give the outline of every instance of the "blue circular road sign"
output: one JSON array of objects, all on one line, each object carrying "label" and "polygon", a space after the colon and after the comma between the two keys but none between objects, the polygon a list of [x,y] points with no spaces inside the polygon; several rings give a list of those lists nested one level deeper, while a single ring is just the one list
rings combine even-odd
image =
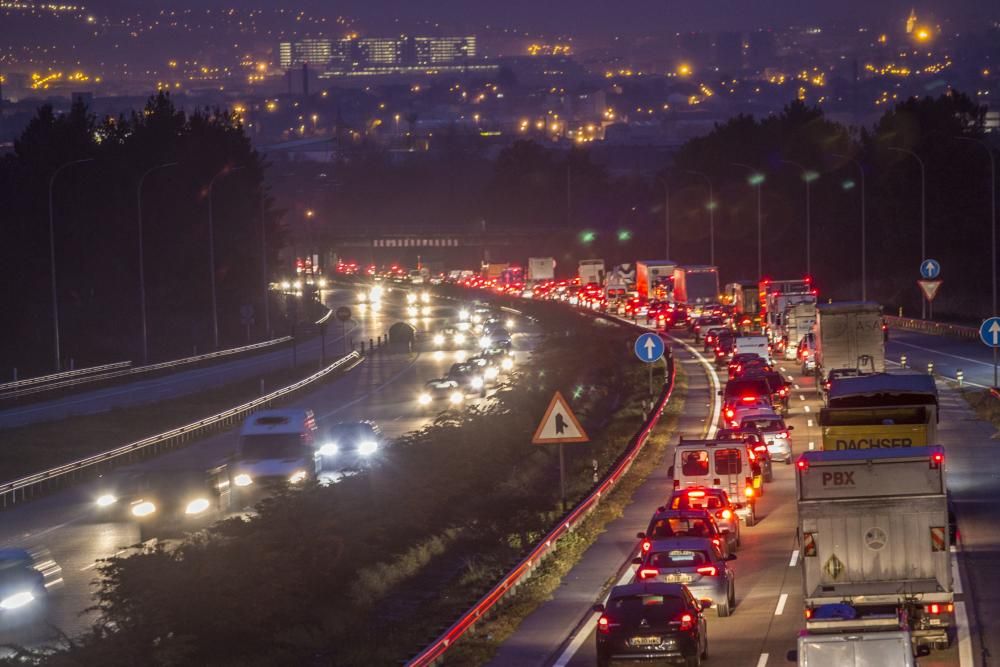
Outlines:
[{"label": "blue circular road sign", "polygon": [[980,327],[979,332],[980,337],[985,344],[990,347],[1000,347],[1000,317],[995,317],[984,320]]},{"label": "blue circular road sign", "polygon": [[642,361],[648,363],[652,363],[657,361],[663,357],[665,350],[665,344],[658,334],[652,333],[644,333],[638,337],[635,343],[634,348],[636,356]]},{"label": "blue circular road sign", "polygon": [[926,259],[921,263],[920,272],[921,277],[927,280],[931,280],[935,279],[940,275],[941,267],[940,263],[936,260],[932,259]]}]

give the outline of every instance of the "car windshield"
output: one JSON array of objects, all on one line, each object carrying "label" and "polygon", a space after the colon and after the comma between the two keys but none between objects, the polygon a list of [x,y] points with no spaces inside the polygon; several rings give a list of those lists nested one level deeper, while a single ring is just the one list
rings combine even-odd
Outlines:
[{"label": "car windshield", "polygon": [[746,418],[741,423],[742,428],[756,428],[762,431],[773,431],[784,430],[785,426],[783,420],[779,419],[763,418]]},{"label": "car windshield", "polygon": [[647,535],[651,539],[675,537],[711,537],[714,533],[711,525],[706,519],[694,517],[686,518],[671,517],[667,518],[655,519]]},{"label": "car windshield", "polygon": [[684,610],[685,606],[684,600],[680,596],[670,595],[641,594],[643,595],[630,595],[611,598],[607,604],[606,611],[625,626],[638,626],[644,618],[648,624],[663,624],[668,623]]},{"label": "car windshield", "polygon": [[709,474],[709,459],[707,450],[695,450],[681,453],[681,471],[684,476],[705,476]]},{"label": "car windshield", "polygon": [[673,549],[671,550],[652,553],[647,562],[647,565],[657,568],[682,567],[697,566],[705,564],[709,562],[709,557],[707,552],[698,550],[687,550]]},{"label": "car windshield", "polygon": [[305,447],[303,441],[302,435],[298,433],[271,433],[269,434],[256,434],[242,436],[240,443],[240,450],[243,458],[251,460],[258,459],[290,459],[301,458],[304,454]]}]

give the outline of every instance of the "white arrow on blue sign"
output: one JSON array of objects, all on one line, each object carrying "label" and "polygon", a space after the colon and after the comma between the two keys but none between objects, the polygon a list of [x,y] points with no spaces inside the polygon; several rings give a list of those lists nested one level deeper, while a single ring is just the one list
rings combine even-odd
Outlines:
[{"label": "white arrow on blue sign", "polygon": [[980,337],[985,344],[990,347],[1000,347],[1000,317],[995,317],[984,320],[980,327],[979,332]]},{"label": "white arrow on blue sign", "polygon": [[932,259],[926,259],[921,263],[920,270],[920,274],[924,279],[931,280],[935,279],[940,275],[941,267],[940,263],[936,260]]},{"label": "white arrow on blue sign", "polygon": [[657,361],[663,357],[665,350],[665,344],[658,334],[652,333],[643,333],[636,341],[634,347],[636,356],[642,361],[648,363],[652,363]]}]

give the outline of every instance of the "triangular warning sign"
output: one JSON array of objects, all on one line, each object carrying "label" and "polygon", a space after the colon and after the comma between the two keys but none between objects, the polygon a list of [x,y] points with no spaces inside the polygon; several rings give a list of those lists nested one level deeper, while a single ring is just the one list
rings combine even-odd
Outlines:
[{"label": "triangular warning sign", "polygon": [[924,294],[924,295],[928,302],[933,301],[943,281],[941,280],[919,280],[918,283]]},{"label": "triangular warning sign", "polygon": [[532,444],[541,444],[576,443],[588,442],[589,439],[579,422],[561,393],[557,391],[549,405],[533,437]]}]

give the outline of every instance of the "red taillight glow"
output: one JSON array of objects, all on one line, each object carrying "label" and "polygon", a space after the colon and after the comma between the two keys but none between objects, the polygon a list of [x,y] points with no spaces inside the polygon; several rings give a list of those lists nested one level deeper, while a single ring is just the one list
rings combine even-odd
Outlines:
[{"label": "red taillight glow", "polygon": [[711,542],[717,546],[721,546],[721,540],[718,538],[713,538]]},{"label": "red taillight glow", "polygon": [[746,486],[745,489],[744,493],[746,497],[751,498],[755,495],[755,492],[752,486]]},{"label": "red taillight glow", "polygon": [[939,452],[932,454],[931,458],[931,462],[934,467],[939,467],[944,461],[944,454]]},{"label": "red taillight glow", "polygon": [[788,392],[787,388],[783,387],[778,392],[780,396],[787,396]]},{"label": "red taillight glow", "polygon": [[776,434],[776,437],[783,439],[788,439],[789,435],[788,431],[783,431]]},{"label": "red taillight glow", "polygon": [[654,568],[641,568],[638,574],[640,579],[654,578],[659,575],[659,570]]},{"label": "red taillight glow", "polygon": [[650,550],[651,546],[651,542],[648,540],[643,540],[641,544],[641,549],[643,552],[647,552]]},{"label": "red taillight glow", "polygon": [[808,608],[804,611],[805,620],[806,619],[807,620],[811,619],[813,614],[813,610]]},{"label": "red taillight glow", "polygon": [[742,398],[741,396],[741,401],[745,403],[752,403],[756,402],[757,398],[758,397],[752,396],[743,396]]},{"label": "red taillight glow", "polygon": [[608,633],[610,623],[607,617],[602,615],[598,620],[598,630],[603,633]]},{"label": "red taillight glow", "polygon": [[732,518],[732,513],[729,509],[725,509],[716,513],[716,517],[723,519],[728,520]]},{"label": "red taillight glow", "polygon": [[692,615],[688,613],[683,613],[678,619],[680,623],[680,631],[689,631],[693,629],[694,625],[694,620]]},{"label": "red taillight glow", "polygon": [[696,573],[707,576],[716,576],[718,573],[718,569],[714,566],[704,566],[696,569]]},{"label": "red taillight glow", "polygon": [[692,490],[694,491],[690,491],[686,494],[690,497],[702,497],[706,496],[704,491],[696,490]]},{"label": "red taillight glow", "polygon": [[941,604],[936,603],[924,606],[927,612],[932,615],[937,615],[941,613]]},{"label": "red taillight glow", "polygon": [[808,471],[809,465],[807,460],[803,458],[797,459],[796,465],[799,470],[804,472]]},{"label": "red taillight glow", "polygon": [[727,408],[725,411],[725,415],[727,419],[732,419],[735,415],[735,411],[731,408]]}]

